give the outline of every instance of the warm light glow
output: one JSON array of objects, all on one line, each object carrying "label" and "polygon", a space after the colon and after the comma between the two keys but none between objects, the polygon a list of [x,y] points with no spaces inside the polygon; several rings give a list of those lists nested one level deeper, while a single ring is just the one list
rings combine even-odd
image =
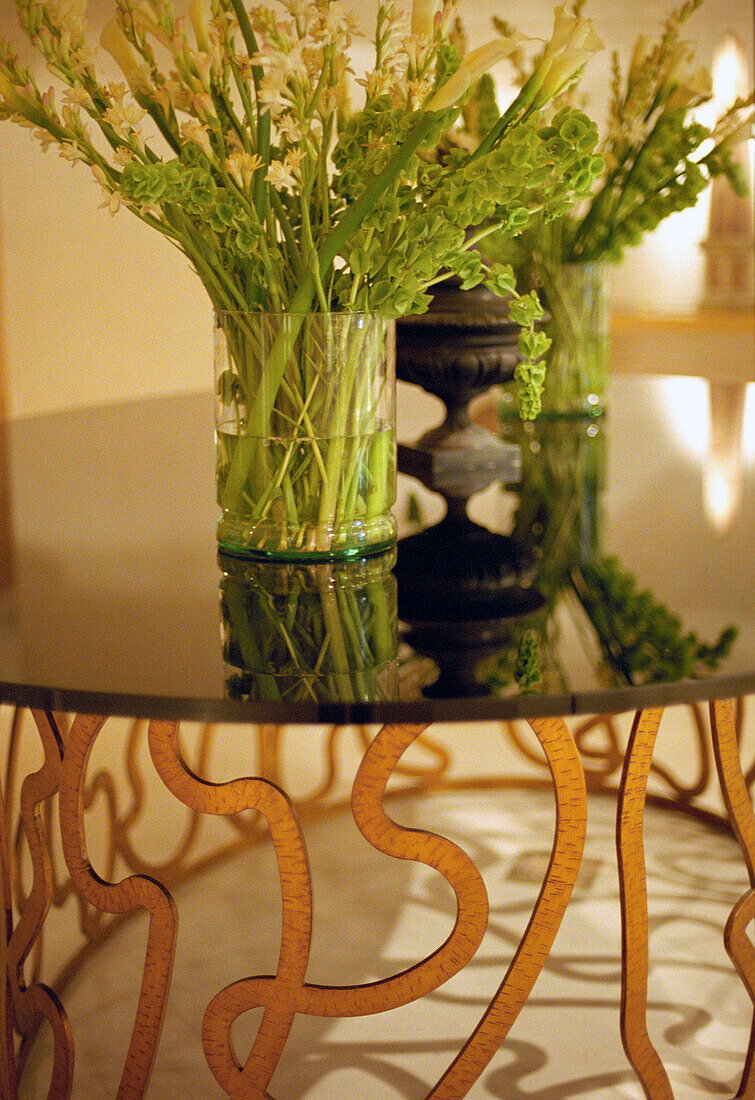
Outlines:
[{"label": "warm light glow", "polygon": [[714,390],[703,378],[667,377],[653,380],[659,404],[663,407],[666,420],[681,450],[702,467],[703,503],[706,519],[717,534],[724,535],[731,528],[740,505],[744,470],[755,467],[755,384],[748,385],[744,393],[728,389],[726,384]]},{"label": "warm light glow", "polygon": [[669,427],[682,452],[689,457],[701,463],[708,451],[709,439],[709,419],[707,386],[704,378],[680,377],[667,376],[651,380],[659,403],[664,413],[664,421]]},{"label": "warm light glow", "polygon": [[[731,155],[751,195],[736,195],[723,177],[716,177],[711,184],[708,237],[704,243],[706,255],[706,290],[704,301],[711,308],[746,308],[755,304],[755,265],[753,257],[752,156],[754,143],[743,138],[732,148]],[[743,47],[733,34],[723,40],[714,57],[712,80],[713,88],[712,105],[715,116],[721,116],[738,101],[745,102],[749,84],[748,67]]]},{"label": "warm light glow", "polygon": [[716,114],[720,114],[729,108],[737,97],[747,95],[747,64],[745,52],[740,42],[733,36],[728,36],[716,52],[714,59],[712,74],[713,98]]},{"label": "warm light glow", "polygon": [[[737,98],[746,97],[751,89],[750,67],[746,53],[740,40],[733,35],[729,35],[723,41],[714,55],[712,71],[712,98],[710,102],[710,125],[732,105]],[[742,144],[742,154],[751,194],[755,175],[755,137]],[[701,120],[708,124],[708,119],[703,120],[701,113]]]},{"label": "warm light glow", "polygon": [[[673,377],[669,376],[653,379],[653,389],[664,412],[664,417],[683,452],[689,457],[702,461],[708,453],[710,442],[710,420],[707,385],[703,378]],[[748,468],[755,466],[755,385],[751,384],[747,388],[744,416],[742,457],[744,466]]]},{"label": "warm light glow", "polygon": [[739,508],[742,491],[743,470],[742,451],[743,429],[747,387],[744,383],[732,382],[710,382],[709,389],[710,427],[708,456],[703,471],[703,500],[705,513],[715,532],[722,535],[727,533]]},{"label": "warm light glow", "polygon": [[712,528],[718,535],[724,535],[730,528],[738,508],[741,491],[741,468],[725,460],[718,461],[712,454],[703,470],[703,500],[706,517]]}]

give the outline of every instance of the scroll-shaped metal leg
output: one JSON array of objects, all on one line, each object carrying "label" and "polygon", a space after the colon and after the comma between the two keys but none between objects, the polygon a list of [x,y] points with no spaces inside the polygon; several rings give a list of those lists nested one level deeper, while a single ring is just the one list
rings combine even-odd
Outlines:
[{"label": "scroll-shaped metal leg", "polygon": [[648,937],[647,891],[643,836],[643,827],[648,775],[651,767],[654,748],[663,709],[657,708],[639,712],[635,716],[626,752],[619,794],[617,821],[617,847],[622,919],[622,965],[621,1034],[625,1052],[650,1100],[673,1100],[673,1092],[665,1069],[649,1038],[647,1027]]},{"label": "scroll-shaped metal leg", "polygon": [[[735,906],[727,922],[724,935],[725,947],[755,1005],[755,949],[747,933],[747,927],[755,916],[755,816],[742,770],[736,729],[735,706],[733,700],[721,700],[710,703],[714,753],[723,797],[731,824],[742,851],[747,868],[751,887]],[[735,1100],[755,1098],[755,1022],[754,1018],[742,1078]]]}]

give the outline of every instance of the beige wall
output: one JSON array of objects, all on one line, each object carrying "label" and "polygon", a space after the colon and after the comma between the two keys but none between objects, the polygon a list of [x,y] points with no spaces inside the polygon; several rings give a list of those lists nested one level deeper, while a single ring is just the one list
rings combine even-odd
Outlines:
[{"label": "beige wall", "polygon": [[[210,383],[210,316],[205,294],[180,254],[126,212],[113,217],[100,208],[100,192],[84,168],[72,168],[51,150],[43,155],[27,133],[5,123],[0,124],[0,316],[4,325],[9,409],[13,416],[124,397],[207,387]],[[695,243],[681,257],[677,247],[658,246],[651,241],[624,265],[619,282],[620,295],[631,305],[693,306],[699,289]],[[593,0],[587,4],[608,47],[627,52],[638,30],[652,32],[666,8],[655,0]],[[735,27],[752,53],[752,0],[707,0],[688,26],[698,42],[701,59],[709,60],[714,44],[728,27]],[[515,17],[524,33],[547,33],[554,7],[542,0],[495,5],[461,0],[461,9],[474,42],[488,35],[489,14],[493,9]],[[12,0],[0,0],[0,33],[12,38],[31,61],[16,23]],[[589,76],[597,115],[608,64],[608,51]],[[90,16],[97,23],[112,6],[109,0],[90,0]]]}]

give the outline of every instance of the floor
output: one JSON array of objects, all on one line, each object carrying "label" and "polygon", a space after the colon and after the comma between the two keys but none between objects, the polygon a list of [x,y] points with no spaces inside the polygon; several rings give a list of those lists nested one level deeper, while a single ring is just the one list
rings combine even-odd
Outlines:
[{"label": "floor", "polygon": [[[344,1022],[299,1017],[269,1092],[279,1100],[381,1100],[423,1097],[454,1056],[496,990],[527,921],[549,857],[553,828],[553,803],[544,792],[509,790],[448,793],[400,802],[393,814],[404,825],[427,828],[455,840],[471,855],[485,879],[491,902],[491,925],[478,955],[462,973],[424,1001],[388,1014]],[[750,1003],[724,952],[721,929],[748,883],[734,842],[694,821],[648,807],[646,829],[651,952],[648,1028],[671,1078],[677,1100],[735,1093],[749,1034]],[[505,1043],[469,1095],[520,1100],[643,1098],[624,1057],[618,1031],[620,956],[618,892],[613,841],[614,802],[609,798],[591,798],[587,846],[580,878],[547,966]],[[315,892],[315,934],[308,981],[347,984],[373,979],[406,967],[441,944],[453,926],[454,903],[445,883],[425,867],[389,860],[370,849],[344,814],[310,823],[306,831]],[[264,844],[175,893],[181,919],[175,975],[160,1051],[148,1095],[157,1099],[207,1100],[222,1095],[195,1043],[208,997],[235,978],[274,970],[277,947],[277,874],[271,852]],[[145,926],[137,920],[124,928],[80,973],[64,998],[76,1038],[75,1099],[98,1100],[116,1096],[118,1077],[110,1053],[126,1049],[141,972]],[[47,1095],[43,1035],[26,1069],[22,1095],[28,1100]],[[259,1022],[251,1013],[232,1034],[241,1059]]]}]

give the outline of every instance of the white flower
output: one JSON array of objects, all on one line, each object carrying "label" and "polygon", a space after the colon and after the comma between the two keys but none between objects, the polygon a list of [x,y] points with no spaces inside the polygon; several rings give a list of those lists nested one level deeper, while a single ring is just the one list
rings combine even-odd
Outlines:
[{"label": "white flower", "polygon": [[341,0],[333,0],[323,10],[319,31],[323,39],[333,42],[342,39],[348,39],[357,31],[357,24],[353,11]]},{"label": "white flower", "polygon": [[562,90],[595,52],[603,48],[603,44],[591,21],[581,17],[565,14],[565,5],[561,5],[555,12],[553,33],[543,52],[537,67],[543,81],[535,104],[542,104]]},{"label": "white flower", "polygon": [[121,199],[119,193],[113,189],[112,185],[101,166],[95,164],[90,167],[95,179],[105,194],[105,201],[100,205],[114,215],[121,206]]},{"label": "white flower", "polygon": [[[40,128],[33,128],[32,133],[34,137],[40,144],[44,153],[56,141],[47,130]],[[34,126],[30,122],[29,125]]]},{"label": "white flower", "polygon": [[247,189],[250,185],[255,172],[264,163],[258,154],[250,154],[242,150],[237,150],[228,157],[225,162],[227,170],[236,183],[243,189]]},{"label": "white flower", "polygon": [[112,100],[112,106],[105,111],[103,116],[119,136],[128,138],[131,132],[137,128],[147,112],[132,99],[128,98],[128,87],[123,84],[111,84],[106,88]]},{"label": "white flower", "polygon": [[260,83],[259,92],[260,101],[269,109],[272,116],[290,108],[291,104],[290,98],[287,93],[286,80],[286,75],[278,70],[273,70],[265,75]]},{"label": "white flower", "polygon": [[287,189],[294,190],[300,182],[299,173],[299,162],[302,155],[298,152],[291,151],[286,157],[284,161],[272,161],[268,168],[265,178],[276,190]]},{"label": "white flower", "polygon": [[72,69],[79,77],[83,77],[94,69],[95,61],[95,52],[88,43],[83,42],[75,49],[71,50],[69,57],[69,63]]},{"label": "white flower", "polygon": [[465,56],[459,69],[438,89],[425,106],[427,110],[434,111],[444,110],[458,102],[473,83],[494,65],[509,56],[520,46],[521,38],[516,35],[509,38],[501,37],[475,49]]},{"label": "white flower", "polygon": [[181,138],[184,142],[197,144],[210,159],[213,155],[213,152],[208,132],[207,127],[194,120],[190,120],[181,124],[180,131]]},{"label": "white flower", "polygon": [[312,4],[307,0],[284,0],[283,5],[286,11],[293,16],[297,23],[304,24],[310,20],[315,14]]},{"label": "white flower", "polygon": [[121,146],[113,152],[112,157],[114,163],[121,167],[123,167],[134,162],[136,158],[132,150]]},{"label": "white flower", "polygon": [[301,127],[298,121],[289,114],[285,114],[276,120],[276,127],[280,135],[286,138],[289,145],[296,145],[301,141],[302,135]]},{"label": "white flower", "polygon": [[77,145],[72,142],[65,142],[60,144],[59,151],[59,156],[63,159],[67,160],[72,163],[75,163],[84,159]]},{"label": "white flower", "polygon": [[81,108],[90,109],[93,105],[91,97],[83,88],[77,87],[68,87],[63,90],[62,97],[64,104],[77,109]]},{"label": "white flower", "polygon": [[156,92],[152,93],[155,100],[166,112],[170,109],[177,110],[191,110],[191,98],[189,93],[179,80],[171,78],[166,81]]}]

